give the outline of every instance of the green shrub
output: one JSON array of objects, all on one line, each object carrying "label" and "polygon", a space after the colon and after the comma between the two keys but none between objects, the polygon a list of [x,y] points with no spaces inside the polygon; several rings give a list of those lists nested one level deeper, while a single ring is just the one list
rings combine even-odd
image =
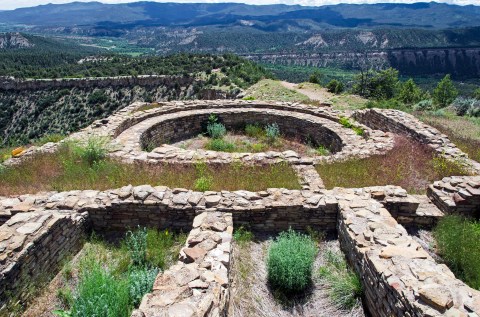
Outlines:
[{"label": "green shrub", "polygon": [[175,260],[178,255],[174,250],[173,246],[177,244],[182,245],[183,243],[178,242],[182,235],[177,235],[173,234],[167,230],[160,231],[155,229],[147,229],[147,262],[150,267],[157,267],[163,270],[172,262]]},{"label": "green shrub", "polygon": [[112,274],[99,263],[92,264],[89,270],[82,272],[77,289],[77,294],[72,305],[71,314],[72,317],[90,317],[94,316],[111,317],[129,317],[131,310],[131,302],[129,296],[129,289],[128,280],[115,278]]},{"label": "green shrub", "polygon": [[52,143],[57,143],[64,139],[65,137],[65,135],[61,134],[47,134],[38,139],[34,142],[36,146],[41,146],[47,143],[54,142]]},{"label": "green shrub", "polygon": [[474,91],[473,95],[473,99],[474,98],[478,100],[480,100],[480,88],[478,88]]},{"label": "green shrub", "polygon": [[333,79],[328,83],[326,87],[329,93],[340,94],[344,91],[344,85],[342,82],[335,79]]},{"label": "green shrub", "polygon": [[82,161],[87,163],[89,166],[93,166],[96,163],[103,161],[106,157],[108,153],[108,139],[104,138],[96,137],[90,137],[85,144],[71,143],[71,147],[75,155],[79,157]]},{"label": "green shrub", "polygon": [[265,134],[267,138],[267,141],[271,144],[275,143],[280,136],[280,131],[279,127],[277,123],[273,123],[271,124],[267,124],[265,127]]},{"label": "green shrub", "polygon": [[397,97],[400,101],[406,104],[411,105],[417,103],[421,100],[422,96],[422,92],[421,90],[416,84],[413,79],[410,78],[410,79],[400,85],[400,90]]},{"label": "green shrub", "polygon": [[247,136],[260,139],[261,138],[265,136],[265,132],[260,125],[256,124],[247,124],[245,128],[245,132]]},{"label": "green shrub", "polygon": [[213,182],[213,178],[209,176],[201,176],[195,180],[194,186],[194,190],[203,192],[211,190]]},{"label": "green shrub", "polygon": [[207,132],[210,137],[214,139],[222,139],[226,134],[226,129],[224,125],[220,123],[209,123],[207,127]]},{"label": "green shrub", "polygon": [[353,126],[352,129],[357,135],[362,136],[363,136],[365,132],[363,128],[357,126]]},{"label": "green shrub", "polygon": [[205,146],[206,150],[218,151],[227,152],[231,152],[235,151],[236,147],[233,143],[224,140],[222,139],[214,138],[210,140],[209,140]]},{"label": "green shrub", "polygon": [[340,117],[339,122],[340,124],[346,128],[352,128],[353,126],[349,119],[345,117]]},{"label": "green shrub", "polygon": [[147,232],[146,228],[139,228],[134,231],[128,231],[126,235],[125,242],[131,257],[133,267],[134,266],[145,266],[147,258]]},{"label": "green shrub", "polygon": [[144,295],[151,291],[156,277],[159,271],[157,268],[150,269],[146,268],[139,269],[133,270],[129,273],[129,292],[130,298],[134,307],[138,307]]},{"label": "green shrub", "polygon": [[240,228],[236,229],[233,235],[234,239],[238,244],[242,246],[249,242],[253,241],[254,237],[254,235],[251,231],[247,230],[244,226],[240,226]]},{"label": "green shrub", "polygon": [[413,110],[416,111],[426,111],[433,110],[434,108],[433,100],[431,99],[425,99],[427,100],[423,100],[414,105]]},{"label": "green shrub", "polygon": [[438,84],[434,91],[432,95],[435,105],[440,108],[446,107],[452,103],[458,95],[458,91],[455,87],[450,77],[450,74],[447,74]]},{"label": "green shrub", "polygon": [[255,100],[255,97],[251,96],[247,96],[242,99],[244,100]]},{"label": "green shrub", "polygon": [[316,152],[318,155],[322,156],[326,156],[330,154],[330,151],[325,146],[321,145],[317,147]]},{"label": "green shrub", "polygon": [[471,287],[480,290],[480,244],[477,242],[480,241],[480,223],[476,221],[463,218],[456,215],[449,215],[442,218],[434,230],[434,235],[437,245],[437,251],[457,277],[461,279]]},{"label": "green shrub", "polygon": [[328,294],[334,303],[336,305],[341,309],[350,310],[359,305],[360,305],[360,300],[363,293],[361,282],[357,274],[349,269],[342,253],[340,252],[335,252],[331,250],[326,250],[323,255],[324,265],[319,270],[319,275],[322,281],[329,286]]},{"label": "green shrub", "polygon": [[269,249],[267,261],[268,280],[273,288],[279,290],[285,294],[291,294],[300,292],[306,289],[311,283],[313,263],[317,252],[316,245],[309,236],[300,234],[290,229],[289,231],[280,233],[278,238],[272,243]]}]

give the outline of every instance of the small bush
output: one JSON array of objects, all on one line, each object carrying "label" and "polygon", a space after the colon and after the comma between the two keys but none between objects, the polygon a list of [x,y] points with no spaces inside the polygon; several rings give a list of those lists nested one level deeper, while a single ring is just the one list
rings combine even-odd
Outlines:
[{"label": "small bush", "polygon": [[259,139],[265,136],[265,132],[260,125],[256,124],[247,124],[245,128],[245,132],[247,136],[255,138],[259,138]]},{"label": "small bush", "polygon": [[214,139],[222,139],[226,134],[226,129],[224,125],[220,123],[209,123],[207,127],[207,132],[210,137]]},{"label": "small bush", "polygon": [[273,123],[265,126],[265,132],[267,139],[268,142],[272,144],[275,143],[280,136],[280,131],[279,127],[277,123]]},{"label": "small bush", "polygon": [[335,79],[333,79],[328,83],[326,87],[329,93],[340,94],[344,91],[344,85],[342,82]]},{"label": "small bush", "polygon": [[138,307],[144,295],[151,291],[156,277],[159,271],[157,268],[150,269],[142,268],[143,269],[132,270],[129,274],[129,293],[133,306]]},{"label": "small bush", "polygon": [[434,230],[434,234],[437,244],[437,251],[446,262],[455,275],[466,283],[471,287],[476,289],[480,289],[480,245],[478,242],[480,239],[480,223],[476,221],[470,220],[454,215],[449,215],[442,218]]},{"label": "small bush", "polygon": [[182,239],[182,234],[176,235],[173,234],[167,230],[162,231],[154,229],[147,229],[147,262],[150,267],[157,267],[163,270],[171,263],[175,260],[178,255],[173,247],[177,244],[180,245],[184,244],[178,241]]},{"label": "small bush", "polygon": [[324,261],[324,265],[319,270],[319,275],[321,279],[329,288],[328,293],[333,302],[341,309],[350,310],[361,304],[360,300],[363,293],[361,282],[357,274],[349,269],[343,255],[339,252],[335,252],[331,250],[326,250],[323,255]]},{"label": "small bush", "polygon": [[427,100],[423,100],[414,105],[413,110],[416,111],[429,111],[435,109],[434,104],[432,99],[425,99]]},{"label": "small bush", "polygon": [[65,135],[61,134],[47,134],[35,141],[35,145],[40,146],[41,146],[47,143],[54,142],[52,143],[57,143],[64,139],[65,137]]},{"label": "small bush", "polygon": [[222,139],[214,138],[210,140],[209,140],[205,146],[207,150],[217,151],[228,152],[234,152],[236,148],[235,144],[224,140]]},{"label": "small bush", "polygon": [[279,290],[285,294],[291,294],[300,292],[304,290],[310,285],[311,281],[313,264],[317,251],[314,241],[308,236],[297,233],[291,229],[288,231],[280,233],[279,237],[273,242],[269,249],[267,261],[268,280],[273,288]]},{"label": "small bush", "polygon": [[340,117],[339,122],[340,124],[346,128],[352,128],[353,126],[353,125],[348,118],[344,117]]},{"label": "small bush", "polygon": [[89,270],[82,273],[77,290],[77,294],[72,305],[71,314],[72,317],[104,316],[105,317],[130,317],[131,305],[129,294],[129,289],[128,280],[115,278],[112,274],[99,263],[94,263]]},{"label": "small bush", "polygon": [[196,191],[200,191],[203,192],[211,190],[213,181],[212,177],[206,176],[202,176],[195,180],[194,188]]},{"label": "small bush", "polygon": [[253,233],[245,228],[246,227],[242,226],[236,230],[235,231],[233,235],[234,239],[238,244],[242,246],[249,242],[253,241],[254,237]]},{"label": "small bush", "polygon": [[466,114],[470,107],[476,100],[474,99],[459,97],[457,98],[456,98],[452,104],[455,110],[455,113],[460,116],[464,116]]},{"label": "small bush", "polygon": [[322,156],[326,156],[330,154],[330,151],[325,146],[321,145],[317,147],[316,152],[318,155]]},{"label": "small bush", "polygon": [[90,137],[87,141],[87,143],[83,145],[77,144],[76,143],[72,144],[71,148],[74,154],[79,157],[82,161],[87,163],[89,166],[93,166],[96,163],[103,161],[106,157],[108,153],[108,139],[104,138],[94,137]]},{"label": "small bush", "polygon": [[128,231],[126,235],[125,242],[126,245],[130,254],[133,266],[143,266],[146,264],[147,256],[147,232],[146,228],[139,228],[134,231]]},{"label": "small bush", "polygon": [[352,129],[357,135],[362,136],[363,136],[365,132],[363,128],[357,126],[353,126]]}]

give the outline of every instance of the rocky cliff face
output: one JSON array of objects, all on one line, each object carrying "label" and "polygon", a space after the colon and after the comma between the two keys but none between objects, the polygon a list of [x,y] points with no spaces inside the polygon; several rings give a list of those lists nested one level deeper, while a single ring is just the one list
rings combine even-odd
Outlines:
[{"label": "rocky cliff face", "polygon": [[35,44],[30,42],[29,40],[19,33],[7,33],[5,34],[0,34],[0,49],[13,49],[26,48],[30,48],[35,46]]},{"label": "rocky cliff face", "polygon": [[409,49],[381,50],[366,52],[342,52],[322,53],[300,54],[245,54],[244,57],[257,62],[287,65],[302,66],[327,67],[332,66],[353,69],[358,68],[365,65],[369,67],[378,68],[389,66],[399,69],[402,74],[409,75],[443,74],[448,73],[458,77],[476,77],[480,76],[480,48],[435,48],[433,49]]}]

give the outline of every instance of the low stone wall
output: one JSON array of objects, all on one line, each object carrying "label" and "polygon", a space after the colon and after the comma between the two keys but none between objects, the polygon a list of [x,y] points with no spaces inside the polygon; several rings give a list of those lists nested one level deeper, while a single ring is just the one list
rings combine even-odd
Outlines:
[{"label": "low stone wall", "polygon": [[0,314],[8,312],[9,306],[15,301],[25,304],[29,296],[30,286],[39,286],[39,283],[46,283],[59,271],[61,263],[67,256],[72,255],[79,251],[86,235],[86,228],[85,215],[70,212],[38,210],[38,211],[17,214],[0,227]]},{"label": "low stone wall", "polygon": [[372,317],[409,316],[475,316],[480,314],[480,292],[470,288],[461,281],[455,278],[454,274],[443,264],[437,264],[433,258],[424,250],[390,214],[379,202],[371,199],[366,195],[352,195],[354,190],[343,190],[342,195],[336,195],[339,202],[340,212],[338,226],[338,234],[342,250],[361,278],[365,293],[365,302]]},{"label": "low stone wall", "polygon": [[232,245],[231,247],[233,228],[232,216],[228,213],[216,212],[204,212],[195,217],[193,224],[193,228],[187,239],[186,246],[182,249],[179,262],[164,272],[158,275],[154,284],[152,292],[144,296],[139,308],[132,313],[132,317],[181,316],[195,316],[209,317],[224,316],[227,308],[229,297],[229,292],[228,288],[230,283],[229,274]]},{"label": "low stone wall", "polygon": [[480,218],[480,176],[455,176],[453,177],[444,177],[441,181],[437,181],[430,185],[427,192],[428,197],[444,212],[448,214],[457,214],[478,219]]},{"label": "low stone wall", "polygon": [[386,131],[407,135],[417,141],[427,145],[433,149],[439,154],[449,159],[461,162],[465,164],[477,173],[480,173],[480,163],[469,159],[467,155],[459,149],[451,142],[447,136],[441,133],[436,129],[422,122],[411,115],[398,110],[384,109],[366,109],[353,112],[352,117],[359,122],[366,125],[372,129]]},{"label": "low stone wall", "polygon": [[148,129],[143,132],[140,138],[140,142],[143,149],[147,146],[151,146],[158,147],[166,143],[173,143],[197,136],[206,130],[208,119],[211,114],[216,114],[220,122],[224,124],[229,131],[244,131],[246,124],[253,124],[257,123],[262,126],[275,123],[279,126],[282,135],[293,138],[298,138],[303,142],[309,141],[315,146],[323,145],[333,153],[339,152],[342,148],[342,139],[325,124],[321,124],[289,112],[288,113],[271,110],[248,108],[249,109],[227,110],[215,110],[182,112],[182,115],[171,118],[167,118],[151,125]]}]

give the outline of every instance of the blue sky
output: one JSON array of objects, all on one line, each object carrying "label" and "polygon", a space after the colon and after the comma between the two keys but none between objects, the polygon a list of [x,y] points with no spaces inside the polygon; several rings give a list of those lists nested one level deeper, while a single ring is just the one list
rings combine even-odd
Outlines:
[{"label": "blue sky", "polygon": [[[206,3],[227,2],[239,2],[251,4],[271,4],[275,3],[307,5],[313,5],[311,6],[341,3],[375,3],[379,2],[400,3],[409,3],[420,2],[413,0],[230,0],[226,1],[218,0],[170,0],[168,1],[156,1],[159,2],[202,2]],[[8,10],[23,7],[33,6],[50,3],[66,3],[74,1],[72,0],[0,0],[0,10]],[[452,4],[465,5],[471,4],[480,5],[480,0],[436,0],[436,2],[440,2]],[[135,2],[131,0],[103,0],[104,3],[120,3]],[[87,2],[92,0],[75,0],[78,1]]]}]

